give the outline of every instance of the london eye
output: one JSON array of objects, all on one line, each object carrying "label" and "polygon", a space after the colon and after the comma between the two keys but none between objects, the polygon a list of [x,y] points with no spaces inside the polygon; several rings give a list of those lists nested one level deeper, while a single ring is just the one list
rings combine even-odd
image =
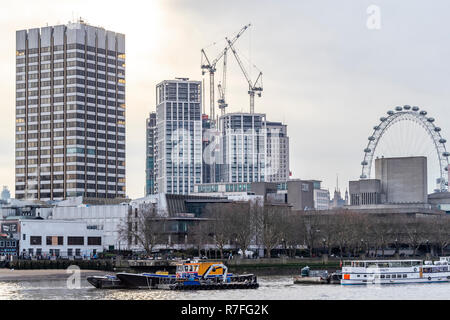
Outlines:
[{"label": "london eye", "polygon": [[441,192],[447,191],[448,187],[448,167],[449,163],[448,158],[450,154],[446,149],[445,145],[446,141],[441,134],[441,128],[435,124],[435,118],[428,116],[427,112],[416,106],[403,105],[395,107],[395,109],[387,111],[387,115],[380,118],[380,122],[373,127],[373,133],[368,138],[368,143],[364,151],[364,158],[361,163],[362,167],[361,179],[367,179],[371,178],[372,168],[374,161],[377,157],[420,156],[427,156],[428,175],[429,179],[435,179],[436,187],[434,191]]}]

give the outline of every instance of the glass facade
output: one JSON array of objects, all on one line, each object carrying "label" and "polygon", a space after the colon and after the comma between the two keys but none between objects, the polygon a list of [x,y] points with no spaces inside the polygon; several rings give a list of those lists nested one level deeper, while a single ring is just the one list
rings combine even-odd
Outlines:
[{"label": "glass facade", "polygon": [[202,133],[201,102],[201,82],[184,79],[166,80],[156,86],[156,135],[157,139],[156,146],[156,160],[155,173],[156,177],[155,192],[159,193],[180,194],[188,194],[194,190],[194,185],[202,182]]},{"label": "glass facade", "polygon": [[145,194],[147,195],[155,193],[155,155],[156,131],[156,113],[152,112],[146,120],[146,181]]},{"label": "glass facade", "polygon": [[231,113],[220,117],[221,143],[221,147],[220,182],[265,182],[267,134],[266,133],[266,120],[264,114]]}]

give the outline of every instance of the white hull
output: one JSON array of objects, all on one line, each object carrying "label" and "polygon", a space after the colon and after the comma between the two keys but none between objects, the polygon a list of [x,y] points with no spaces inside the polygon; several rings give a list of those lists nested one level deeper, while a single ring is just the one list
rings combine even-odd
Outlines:
[{"label": "white hull", "polygon": [[441,276],[436,277],[417,278],[405,279],[378,279],[356,280],[358,279],[352,280],[341,280],[341,285],[363,285],[394,284],[400,284],[423,283],[439,283],[450,282],[449,278]]},{"label": "white hull", "polygon": [[424,283],[431,283],[450,282],[450,266],[446,258],[441,258],[441,261],[433,263],[428,261],[425,265],[421,260],[365,260],[344,261],[344,265],[342,269],[342,276],[341,285],[348,285],[393,284]]}]

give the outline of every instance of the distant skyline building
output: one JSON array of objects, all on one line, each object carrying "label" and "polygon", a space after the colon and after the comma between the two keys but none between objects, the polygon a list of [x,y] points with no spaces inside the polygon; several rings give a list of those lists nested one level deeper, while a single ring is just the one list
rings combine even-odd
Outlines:
[{"label": "distant skyline building", "polygon": [[7,201],[8,200],[11,198],[11,195],[9,190],[7,186],[3,186],[3,189],[1,193],[1,200]]},{"label": "distant skyline building", "polygon": [[290,176],[289,161],[289,138],[287,135],[287,125],[283,124],[280,122],[272,122],[266,121],[267,139],[266,175],[266,182],[282,182],[288,180]]},{"label": "distant skyline building", "polygon": [[253,113],[229,113],[219,117],[220,127],[220,146],[221,152],[220,159],[217,159],[220,167],[220,182],[264,182],[266,178],[266,148],[267,144],[266,125],[266,115]]},{"label": "distant skyline building", "polygon": [[74,196],[82,196],[96,198],[125,198],[125,35],[91,26],[81,20],[76,23],[16,31],[16,38],[16,198],[23,199],[58,200]]},{"label": "distant skyline building", "polygon": [[310,180],[313,184],[314,192],[313,190],[314,204],[314,209],[319,210],[329,210],[330,208],[330,195],[329,190],[323,189],[322,190],[321,183],[323,181],[317,180]]},{"label": "distant skyline building", "polygon": [[173,80],[166,80],[156,85],[156,127],[156,163],[155,172],[156,176],[155,193],[186,194],[194,191],[194,185],[202,182],[202,150],[201,81],[191,81],[187,78],[177,78]]},{"label": "distant skyline building", "polygon": [[154,194],[155,192],[155,158],[156,136],[156,112],[151,112],[146,120],[146,176],[145,195]]}]

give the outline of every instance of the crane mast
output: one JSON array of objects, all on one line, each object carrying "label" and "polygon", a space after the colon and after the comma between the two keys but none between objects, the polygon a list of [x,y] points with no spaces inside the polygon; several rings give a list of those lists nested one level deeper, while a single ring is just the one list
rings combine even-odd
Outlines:
[{"label": "crane mast", "polygon": [[233,42],[227,38],[226,39],[228,43],[229,47],[232,51],[240,68],[243,73],[245,78],[248,83],[249,87],[248,93],[250,97],[250,113],[253,114],[254,112],[254,101],[255,93],[257,92],[259,97],[261,97],[261,92],[263,91],[262,80],[262,72],[259,72],[258,76],[254,82],[252,82],[250,77],[243,64],[236,50],[233,45]]},{"label": "crane mast", "polygon": [[225,48],[223,58],[223,69],[222,82],[218,84],[219,97],[218,102],[218,106],[221,111],[221,115],[225,115],[225,109],[228,105],[226,102],[226,82],[227,56],[227,52],[228,48]]},{"label": "crane mast", "polygon": [[[228,45],[211,63],[204,49],[201,49],[201,63],[202,75],[204,75],[208,70],[210,79],[210,117],[213,123],[215,122],[215,116],[214,95],[215,90],[214,85],[215,81],[214,79],[214,75],[216,71],[216,65],[219,60],[226,55],[228,49]],[[248,24],[243,27],[235,36],[232,40],[226,40],[234,44],[241,35],[242,35],[244,31],[252,25]]]}]

